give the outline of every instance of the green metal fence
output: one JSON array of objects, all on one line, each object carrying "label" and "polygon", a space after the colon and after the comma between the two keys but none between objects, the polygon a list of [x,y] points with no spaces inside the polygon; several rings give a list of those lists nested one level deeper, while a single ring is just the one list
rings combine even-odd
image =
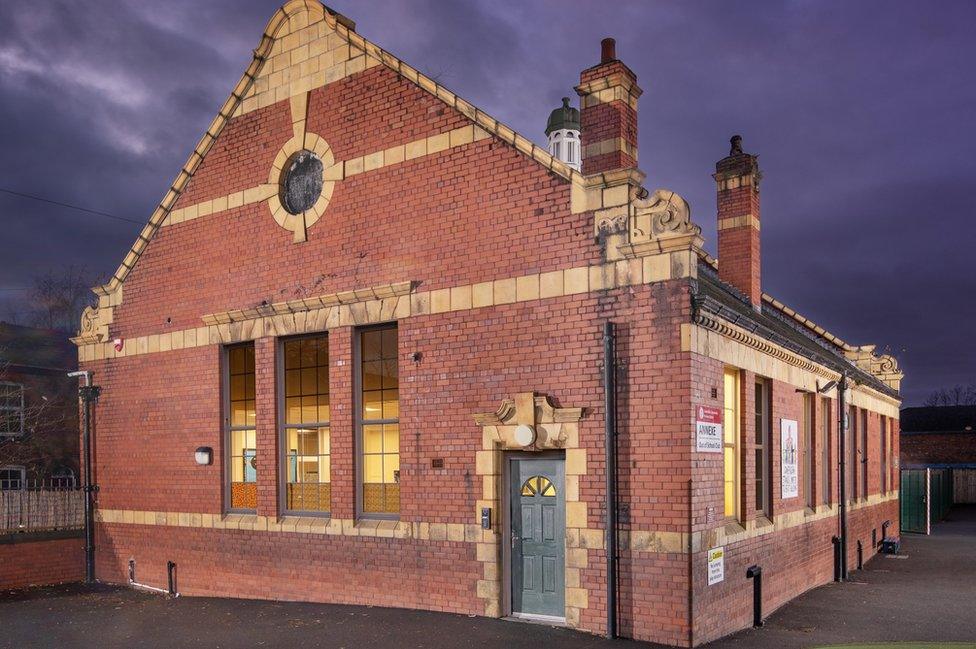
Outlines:
[{"label": "green metal fence", "polygon": [[943,520],[951,507],[953,489],[951,469],[902,469],[901,474],[900,491],[901,531],[929,534],[933,523]]},{"label": "green metal fence", "polygon": [[928,533],[927,484],[927,470],[903,469],[900,473],[900,509],[901,513],[900,532]]},{"label": "green metal fence", "polygon": [[952,504],[952,496],[953,492],[952,479],[952,469],[930,469],[930,491],[931,495],[930,500],[931,504],[930,511],[931,522],[934,523],[943,520],[947,514]]}]

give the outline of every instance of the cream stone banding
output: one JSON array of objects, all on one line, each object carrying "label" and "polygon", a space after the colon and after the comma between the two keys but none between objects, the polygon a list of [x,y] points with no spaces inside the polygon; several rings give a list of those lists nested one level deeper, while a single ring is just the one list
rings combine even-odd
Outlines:
[{"label": "cream stone banding", "polygon": [[[334,161],[328,166],[323,162],[323,195],[327,183],[334,185],[339,180],[421,157],[438,153],[445,150],[489,138],[490,134],[478,126],[469,125],[342,161]],[[218,213],[224,210],[269,200],[280,191],[278,177],[273,180],[251,188],[173,210],[163,222],[162,226],[170,226]],[[274,164],[287,164],[288,156],[281,160],[280,153]],[[301,150],[292,144],[285,144],[293,153]],[[308,148],[308,142],[317,142],[310,138],[303,142],[303,148]],[[316,135],[319,142],[324,142]],[[312,224],[306,220],[307,226]]]},{"label": "cream stone banding", "polygon": [[[497,531],[483,530],[478,523],[438,523],[423,521],[358,520],[312,516],[284,516],[280,518],[250,514],[221,514],[192,512],[152,511],[99,508],[95,512],[96,521],[102,523],[218,529],[237,529],[288,533],[397,538],[474,543],[484,548],[480,561],[483,565],[490,545],[497,542]],[[776,515],[772,525],[757,525],[754,520],[745,522],[741,529],[729,530],[727,526],[694,532],[689,540],[688,532],[649,530],[621,530],[619,539],[620,549],[641,553],[685,554],[690,550],[696,552],[719,545],[735,543],[838,516],[836,504],[830,506],[821,504],[814,513],[803,509]],[[603,550],[604,529],[581,527],[579,536],[567,535],[568,548]],[[847,504],[850,512],[898,500],[900,491],[895,489],[886,494],[873,494],[865,500]]]},{"label": "cream stone banding", "polygon": [[311,208],[301,213],[291,213],[282,203],[280,191],[276,191],[267,198],[267,204],[273,218],[278,225],[294,233],[294,242],[302,242],[307,240],[307,229],[313,225],[320,219],[331,199],[335,184],[335,169],[336,163],[330,147],[319,135],[307,131],[308,92],[291,96],[289,100],[293,131],[292,137],[281,147],[270,169],[267,184],[280,188],[283,175],[292,157],[303,151],[310,151],[318,157],[322,164],[322,173],[323,177],[321,194]]},{"label": "cream stone banding", "polygon": [[[568,296],[695,276],[697,255],[693,249],[680,249],[593,266],[584,266],[425,291],[415,291],[416,283],[404,282],[385,286],[364,288],[283,303],[204,316],[204,326],[131,338],[119,351],[107,337],[107,325],[92,328],[72,340],[79,346],[79,363],[205,346],[253,340],[268,335],[289,335],[325,330],[333,327],[372,324],[431,314],[454,312],[493,306]],[[811,390],[817,378],[837,379],[835,372],[735,327],[736,339],[693,323],[681,325],[682,351],[692,351]],[[865,386],[856,386],[854,399],[856,404],[862,390],[878,403],[867,408],[898,418],[898,400]],[[741,341],[753,341],[768,351],[761,354]],[[101,307],[87,319],[93,323],[101,320]]]}]

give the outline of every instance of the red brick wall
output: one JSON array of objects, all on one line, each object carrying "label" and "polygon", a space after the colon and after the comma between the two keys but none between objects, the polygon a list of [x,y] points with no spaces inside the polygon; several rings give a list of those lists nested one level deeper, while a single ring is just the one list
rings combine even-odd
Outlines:
[{"label": "red brick wall", "polygon": [[[747,568],[759,564],[763,572],[763,614],[766,618],[778,608],[807,590],[833,580],[833,546],[830,539],[838,533],[838,518],[833,516],[812,523],[725,546],[725,581],[711,586],[707,585],[707,555],[703,552],[694,555],[696,628],[695,643],[702,644],[752,625],[753,582],[745,577]],[[853,571],[857,566],[857,540],[863,541],[865,562],[876,554],[877,548],[871,546],[871,531],[877,529],[877,540],[881,540],[882,522],[890,519],[889,535],[898,535],[898,500],[877,506],[853,511],[848,515],[848,568]]]},{"label": "red brick wall", "polygon": [[957,433],[936,433],[904,434],[901,439],[902,443],[901,460],[902,465],[917,464],[922,465],[929,464],[976,463],[976,432],[961,432]]},{"label": "red brick wall", "polygon": [[[201,325],[200,315],[260,304],[409,280],[423,281],[426,290],[598,262],[600,249],[592,243],[592,214],[570,214],[569,184],[503,143],[487,139],[350,177],[337,183],[325,215],[309,229],[307,243],[293,245],[292,233],[275,224],[264,201],[160,229],[126,281],[124,301],[116,310],[111,336],[132,337]],[[355,94],[364,82],[356,75],[312,92],[308,129],[319,134],[335,149],[338,160],[392,146],[462,125],[456,112],[419,90],[384,67],[375,67],[361,74],[371,76],[370,91],[384,98],[368,102],[370,113],[359,113],[359,121],[347,119],[361,102]],[[191,183],[212,188],[183,196],[178,208],[267,181],[267,172],[278,150],[292,134],[275,125],[290,119],[287,100],[232,120],[215,143],[216,152],[224,139],[248,139],[247,156],[207,157]],[[382,135],[370,146],[347,136],[347,130],[377,129]],[[266,129],[255,130],[253,115],[276,116]],[[263,170],[264,178],[247,171],[253,165]],[[412,97],[407,108],[399,101],[406,95]],[[187,259],[207,259],[206,263],[187,263]],[[405,124],[391,131],[389,124]]]},{"label": "red brick wall", "polygon": [[172,527],[163,529],[151,526],[98,524],[96,574],[99,582],[127,583],[129,559],[135,559],[137,582],[160,588],[168,587],[166,561],[176,562],[176,588],[183,595],[327,602],[427,609],[467,613],[480,612],[481,605],[472,586],[481,576],[481,566],[475,559],[475,544],[299,534],[272,534],[242,530],[220,530]]},{"label": "red brick wall", "polygon": [[[752,624],[752,582],[744,576],[750,565],[760,565],[763,570],[763,607],[765,616],[803,592],[833,579],[833,546],[830,539],[839,533],[837,462],[838,444],[836,421],[831,422],[831,453],[832,515],[817,520],[805,502],[803,392],[797,392],[795,386],[774,380],[772,385],[771,470],[773,493],[771,516],[805,511],[811,522],[723,546],[725,551],[725,581],[707,586],[707,547],[694,554],[694,642],[700,645]],[[712,506],[720,520],[723,509],[722,456],[698,453],[695,463],[693,510],[696,531],[721,528],[725,523],[708,521],[707,510]],[[743,468],[741,490],[744,502],[744,520],[755,520],[755,465],[753,440],[755,435],[755,383],[757,375],[751,372],[740,372],[742,437],[745,442],[740,450]],[[850,511],[848,517],[848,566],[853,570],[856,566],[857,540],[863,541],[865,561],[876,553],[871,544],[871,530],[875,528],[880,542],[882,521],[890,520],[889,535],[898,535],[898,504],[896,500]],[[799,496],[787,499],[781,497],[781,419],[798,421],[798,439],[801,449],[798,459]],[[720,362],[697,357],[695,383],[701,404],[721,407],[723,403],[723,366]],[[877,413],[869,413],[869,488],[871,494],[877,494],[880,486],[880,422]],[[818,482],[823,439],[819,423],[824,414],[819,396],[814,414],[813,441],[816,504],[820,504]],[[836,416],[836,400],[831,399],[831,420]],[[716,389],[716,399],[710,397],[712,387]]]},{"label": "red brick wall", "polygon": [[[474,523],[475,501],[483,496],[480,477],[474,474],[475,452],[481,449],[481,431],[470,415],[494,410],[502,399],[527,389],[554,396],[561,405],[587,408],[580,433],[590,473],[581,480],[580,497],[590,504],[589,527],[603,527],[602,320],[612,313],[620,322],[618,354],[624,359],[620,403],[620,491],[633,528],[683,530],[688,466],[690,365],[680,359],[678,323],[687,320],[688,298],[684,283],[670,283],[601,295],[584,295],[463,312],[409,318],[400,322],[401,521]],[[484,609],[474,590],[482,568],[474,561],[474,544],[444,544],[451,561],[428,559],[439,551],[437,543],[99,524],[99,580],[124,581],[127,561],[136,558],[141,582],[146,574],[164,584],[166,560],[178,563],[180,590],[188,594],[307,599],[334,602],[368,602],[478,613]],[[193,448],[208,444],[221,456],[219,352],[216,346],[94,363],[103,388],[98,431],[99,504],[100,508],[221,513],[221,462],[205,468],[193,464]],[[675,583],[687,582],[686,559],[641,555],[624,558],[636,570],[620,600],[627,610],[621,624],[639,637],[675,641],[673,619],[686,619],[686,600],[675,595]],[[330,330],[333,517],[353,518],[356,493],[351,412],[351,327]],[[605,622],[605,553],[593,550],[581,581],[589,590],[589,606],[582,618],[583,627],[600,632]],[[271,338],[256,344],[258,410],[275,412]],[[259,514],[277,515],[276,478],[259,469]],[[257,416],[259,462],[272,452],[276,437],[273,418]],[[401,579],[373,581],[372,562],[380,566],[406,564],[416,569]],[[452,582],[443,599],[417,591],[422,580]],[[334,558],[320,566],[306,566],[309,546]],[[353,582],[365,585],[351,593],[338,587]],[[434,457],[444,459],[444,468],[430,468]],[[412,351],[421,351],[422,361],[409,361]]]},{"label": "red brick wall", "polygon": [[84,577],[84,539],[80,537],[64,538],[51,538],[38,535],[30,535],[30,537],[19,538],[14,542],[8,542],[9,538],[0,537],[0,590],[82,581]]}]

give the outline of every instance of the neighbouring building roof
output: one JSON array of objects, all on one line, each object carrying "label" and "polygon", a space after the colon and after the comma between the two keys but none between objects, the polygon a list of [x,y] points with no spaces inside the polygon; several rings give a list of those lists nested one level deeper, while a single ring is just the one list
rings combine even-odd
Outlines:
[{"label": "neighbouring building roof", "polygon": [[64,372],[77,368],[77,349],[71,342],[67,333],[54,330],[37,328],[0,322],[0,372],[6,368],[19,373]]},{"label": "neighbouring building roof", "polygon": [[909,407],[901,410],[901,433],[906,434],[947,433],[964,433],[976,431],[976,406],[936,406],[934,407]]}]

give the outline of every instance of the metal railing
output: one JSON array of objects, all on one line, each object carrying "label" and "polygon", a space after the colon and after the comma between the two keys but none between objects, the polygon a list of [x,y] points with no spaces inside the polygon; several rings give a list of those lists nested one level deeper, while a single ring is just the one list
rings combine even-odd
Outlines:
[{"label": "metal railing", "polygon": [[74,529],[81,529],[84,525],[84,492],[79,488],[73,478],[55,478],[42,481],[10,480],[0,484],[0,534],[20,532],[52,531]]}]

